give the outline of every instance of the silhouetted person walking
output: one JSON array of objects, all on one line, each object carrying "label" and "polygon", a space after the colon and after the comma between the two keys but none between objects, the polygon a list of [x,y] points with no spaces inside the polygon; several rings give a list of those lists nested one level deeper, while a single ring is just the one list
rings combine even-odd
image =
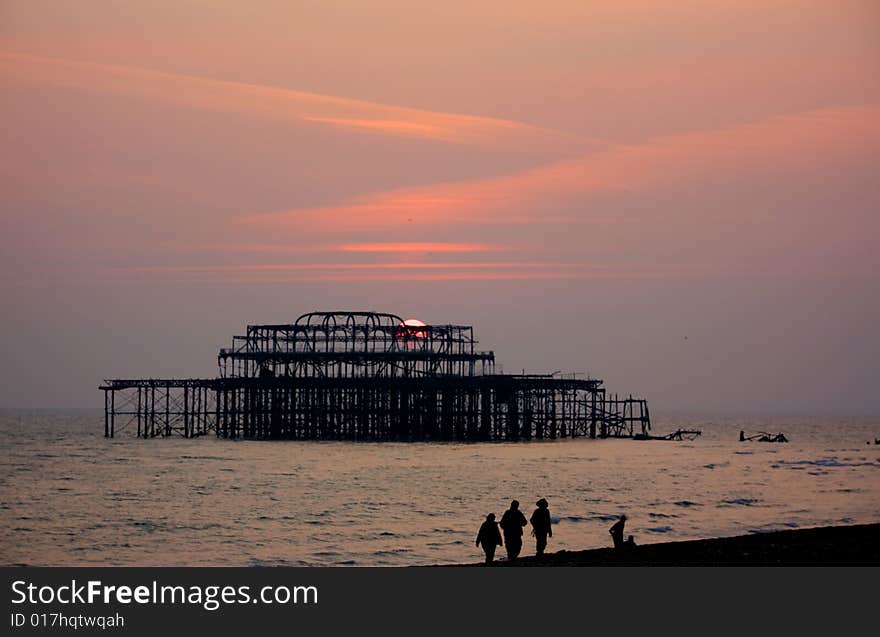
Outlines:
[{"label": "silhouetted person walking", "polygon": [[487,564],[493,563],[496,547],[502,545],[502,539],[497,522],[495,522],[495,514],[491,513],[486,516],[486,519],[480,528],[476,540],[476,546],[480,548],[481,544],[486,557],[485,562]]},{"label": "silhouetted person walking", "polygon": [[542,556],[546,547],[548,537],[552,537],[551,518],[549,513],[548,502],[543,497],[536,502],[537,507],[531,516],[529,520],[532,526],[532,533],[536,539],[536,556]]},{"label": "silhouetted person walking", "polygon": [[625,514],[618,519],[618,521],[608,530],[612,537],[615,549],[623,549],[625,545],[623,537],[624,535],[624,529],[627,518]]},{"label": "silhouetted person walking", "polygon": [[519,509],[519,502],[513,499],[509,509],[503,514],[500,524],[504,537],[504,542],[507,551],[508,559],[512,561],[518,557],[522,547],[522,528],[528,524],[523,514]]}]

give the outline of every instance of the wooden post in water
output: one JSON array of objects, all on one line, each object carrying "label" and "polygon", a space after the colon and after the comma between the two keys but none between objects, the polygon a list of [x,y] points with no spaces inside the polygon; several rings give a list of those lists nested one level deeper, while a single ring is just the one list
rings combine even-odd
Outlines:
[{"label": "wooden post in water", "polygon": [[165,396],[165,436],[170,437],[171,433],[170,406],[170,398],[171,388],[170,383],[166,383],[165,388],[166,391]]},{"label": "wooden post in water", "polygon": [[104,433],[105,437],[110,437],[109,418],[109,400],[108,391],[113,391],[104,389],[105,412]]}]

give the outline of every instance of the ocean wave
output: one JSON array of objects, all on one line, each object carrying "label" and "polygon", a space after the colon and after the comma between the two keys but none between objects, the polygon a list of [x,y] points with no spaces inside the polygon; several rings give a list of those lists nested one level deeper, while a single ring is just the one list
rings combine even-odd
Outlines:
[{"label": "ocean wave", "polygon": [[238,458],[206,455],[181,455],[178,459],[187,460],[217,460],[222,461],[235,462]]},{"label": "ocean wave", "polygon": [[147,520],[134,520],[129,522],[129,525],[150,533],[158,531],[167,531],[169,527],[166,523]]},{"label": "ocean wave", "polygon": [[866,461],[865,457],[856,461],[845,458],[841,460],[836,457],[830,457],[813,460],[805,460],[789,461],[781,460],[774,463],[774,467],[783,466],[787,466],[793,468],[797,467],[810,466],[838,468],[849,467],[858,467],[867,466],[880,468],[880,460],[874,461]]},{"label": "ocean wave", "polygon": [[765,525],[761,527],[753,528],[749,528],[748,533],[753,535],[776,532],[782,530],[784,530],[800,528],[800,524],[793,522],[783,522],[779,523],[773,523]]},{"label": "ocean wave", "polygon": [[275,567],[298,566],[306,566],[307,564],[299,561],[291,562],[285,559],[281,558],[264,559],[260,558],[251,558],[246,561],[246,566],[253,567]]},{"label": "ocean wave", "polygon": [[759,501],[758,499],[748,498],[734,498],[730,499],[726,499],[722,500],[722,505],[741,506],[752,506],[758,503]]}]

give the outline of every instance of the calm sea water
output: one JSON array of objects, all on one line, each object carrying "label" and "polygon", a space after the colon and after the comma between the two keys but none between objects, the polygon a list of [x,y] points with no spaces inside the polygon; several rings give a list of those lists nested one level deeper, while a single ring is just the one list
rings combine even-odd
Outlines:
[{"label": "calm sea water", "polygon": [[[528,517],[538,497],[547,497],[555,524],[548,551],[609,545],[608,528],[621,511],[629,514],[628,531],[641,543],[731,535],[799,527],[880,521],[880,445],[865,445],[880,435],[880,420],[714,418],[667,418],[656,421],[655,432],[669,432],[681,427],[701,429],[704,435],[693,442],[640,442],[628,440],[574,440],[534,443],[476,444],[403,444],[225,441],[212,438],[141,441],[123,434],[111,441],[102,438],[102,413],[78,411],[0,412],[0,564],[61,565],[399,565],[472,562],[482,558],[473,542],[480,523],[488,511],[500,516],[512,498],[519,499]],[[738,443],[738,430],[785,431],[790,444]],[[531,538],[526,537],[524,555],[534,552]]]}]

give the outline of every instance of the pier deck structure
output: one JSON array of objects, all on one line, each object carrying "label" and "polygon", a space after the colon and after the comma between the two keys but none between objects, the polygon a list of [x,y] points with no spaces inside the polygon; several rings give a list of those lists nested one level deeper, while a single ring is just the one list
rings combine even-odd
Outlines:
[{"label": "pier deck structure", "polygon": [[628,437],[651,430],[646,400],[607,394],[601,380],[561,374],[497,374],[494,352],[478,350],[471,325],[429,325],[387,313],[338,311],[306,313],[290,324],[249,325],[245,335],[233,337],[232,347],[221,349],[218,356],[219,375],[214,378],[108,379],[100,386],[105,398],[104,436],[111,437],[124,431],[143,438],[214,435],[225,438],[388,441],[502,441],[551,439],[573,437]]}]

